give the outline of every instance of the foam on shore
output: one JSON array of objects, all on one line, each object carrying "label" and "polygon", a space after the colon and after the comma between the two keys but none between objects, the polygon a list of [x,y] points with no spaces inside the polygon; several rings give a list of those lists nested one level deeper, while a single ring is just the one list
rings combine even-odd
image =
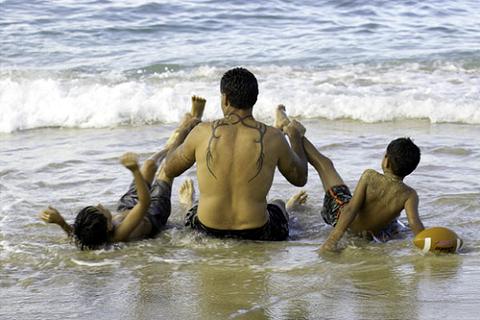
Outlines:
[{"label": "foam on shore", "polygon": [[[259,80],[260,93],[254,114],[261,120],[271,122],[275,106],[280,103],[287,105],[289,114],[303,118],[350,119],[371,123],[401,119],[427,119],[433,123],[457,123],[480,124],[480,79],[477,71],[467,69],[455,64],[422,65],[415,63],[394,65],[350,65],[328,69],[301,68],[273,66],[250,67]],[[87,76],[78,74],[46,73],[39,75],[22,72],[4,72],[0,74],[0,132],[4,133],[44,127],[99,128],[165,122],[177,122],[190,107],[189,97],[193,94],[207,97],[206,120],[221,116],[219,105],[219,80],[225,70],[217,67],[202,66],[191,70],[166,71],[162,73],[150,73],[147,68],[127,73],[115,73]]]}]

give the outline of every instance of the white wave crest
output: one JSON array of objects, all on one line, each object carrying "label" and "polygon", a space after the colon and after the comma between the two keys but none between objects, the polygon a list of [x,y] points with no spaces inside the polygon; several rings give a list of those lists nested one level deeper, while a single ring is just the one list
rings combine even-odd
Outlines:
[{"label": "white wave crest", "polygon": [[[256,117],[265,121],[272,121],[275,106],[280,103],[287,105],[289,114],[300,117],[333,119],[347,118],[367,122],[378,122],[399,119],[427,119],[434,123],[442,122],[480,124],[480,75],[478,70],[466,70],[451,64],[438,65],[428,68],[418,64],[410,64],[384,66],[351,65],[324,70],[315,69],[271,66],[251,68],[259,80],[260,94],[254,110]],[[128,78],[122,75],[91,77],[30,76],[9,74],[0,74],[0,132],[6,132],[45,127],[95,128],[163,122],[177,122],[185,112],[189,111],[189,97],[194,94],[207,97],[206,119],[220,117],[219,81],[224,70],[214,67],[200,67],[193,70],[185,70]]]}]

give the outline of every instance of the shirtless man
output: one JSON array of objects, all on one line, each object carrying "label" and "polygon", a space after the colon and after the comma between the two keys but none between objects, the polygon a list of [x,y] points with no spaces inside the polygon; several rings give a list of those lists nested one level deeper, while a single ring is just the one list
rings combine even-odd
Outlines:
[{"label": "shirtless man", "polygon": [[[414,171],[420,160],[420,149],[408,138],[401,138],[393,140],[388,146],[382,161],[383,174],[370,169],[364,171],[356,187],[353,197],[341,177],[337,172],[331,160],[319,152],[305,136],[303,142],[308,161],[317,171],[319,175],[326,193],[321,214],[326,223],[335,226],[320,250],[325,251],[332,251],[336,249],[336,245],[347,229],[356,234],[366,235],[382,241],[387,241],[394,235],[399,226],[397,220],[401,212],[405,209],[409,224],[415,235],[424,229],[418,213],[418,196],[415,190],[403,182],[404,177]],[[284,106],[279,106],[277,110],[277,121],[275,126],[280,129],[288,125],[290,121],[286,115]]]},{"label": "shirtless man", "polygon": [[245,239],[268,240],[285,240],[288,236],[288,215],[283,202],[278,200],[268,204],[266,198],[271,187],[276,167],[291,184],[298,186],[305,185],[307,178],[307,160],[303,149],[302,134],[298,127],[299,123],[294,121],[283,128],[290,140],[291,148],[282,131],[255,120],[252,114],[252,109],[257,99],[258,85],[255,76],[244,68],[235,68],[225,73],[222,78],[220,87],[221,95],[221,106],[225,118],[199,124],[192,130],[183,143],[179,140],[174,140],[172,151],[168,153],[165,165],[166,174],[172,177],[178,176],[196,163],[199,188],[199,202],[187,214],[186,225],[216,237],[236,237]]}]

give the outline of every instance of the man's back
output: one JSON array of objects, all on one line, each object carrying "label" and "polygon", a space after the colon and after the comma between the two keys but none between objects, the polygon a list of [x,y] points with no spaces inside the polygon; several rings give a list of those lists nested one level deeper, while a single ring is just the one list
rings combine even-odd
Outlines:
[{"label": "man's back", "polygon": [[391,222],[400,215],[401,211],[403,210],[408,199],[414,195],[416,196],[416,192],[401,180],[397,178],[379,173],[374,170],[370,169],[365,171],[361,179],[366,182],[366,191],[364,201],[357,214],[355,219],[349,227],[354,232],[370,231],[375,233],[386,227]]},{"label": "man's back", "polygon": [[271,186],[276,167],[279,163],[280,153],[284,151],[286,142],[281,131],[254,120],[252,116],[242,119],[235,114],[227,118],[200,124],[192,133],[197,144],[195,148],[195,156],[200,194],[198,216],[202,223],[211,228],[222,230],[238,230],[258,228],[264,225],[267,221],[266,208],[267,204],[266,197]]},{"label": "man's back", "polygon": [[185,133],[179,135],[171,145],[178,148],[173,152],[169,152],[165,166],[165,171],[168,176],[175,177],[181,174],[196,163],[198,180],[200,190],[199,205],[191,210],[186,218],[186,223],[196,229],[200,229],[219,236],[224,236],[231,231],[243,238],[270,240],[284,240],[288,235],[288,216],[283,203],[267,205],[266,197],[271,186],[276,166],[289,182],[297,186],[305,185],[307,178],[307,162],[302,141],[305,128],[295,121],[282,128],[290,141],[291,148],[282,132],[255,120],[252,114],[258,95],[258,84],[254,74],[243,68],[234,68],[224,74],[220,82],[221,102],[220,106],[224,117],[211,123],[200,124],[188,134],[184,142],[179,145],[180,139]]}]

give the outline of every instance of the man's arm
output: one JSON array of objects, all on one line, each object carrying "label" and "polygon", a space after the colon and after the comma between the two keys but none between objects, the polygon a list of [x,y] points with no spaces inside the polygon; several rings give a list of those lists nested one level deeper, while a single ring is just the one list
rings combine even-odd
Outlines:
[{"label": "man's arm", "polygon": [[200,128],[195,127],[199,122],[199,120],[195,118],[188,119],[190,120],[185,120],[180,126],[177,132],[178,133],[173,143],[169,146],[169,150],[164,164],[164,168],[166,175],[173,178],[180,175],[192,166],[195,162],[195,155],[196,141],[199,134]]},{"label": "man's arm", "polygon": [[39,216],[44,221],[48,223],[54,223],[60,226],[67,234],[70,238],[73,234],[73,227],[67,223],[66,222],[60,213],[54,208],[49,206],[46,210],[42,211]]},{"label": "man's arm", "polygon": [[303,144],[303,137],[306,129],[297,121],[293,120],[283,129],[289,138],[291,147],[289,147],[285,138],[283,138],[278,165],[279,170],[284,177],[292,184],[300,187],[306,184],[308,175],[307,160]]},{"label": "man's arm", "polygon": [[419,216],[418,209],[419,199],[417,193],[413,190],[411,194],[405,203],[405,209],[410,228],[411,228],[415,235],[416,235],[424,229],[423,223],[421,221]]},{"label": "man's arm", "polygon": [[138,156],[134,153],[125,153],[120,160],[121,164],[131,171],[133,175],[138,197],[138,202],[129,212],[121,223],[114,229],[113,241],[118,242],[127,240],[132,231],[136,228],[143,219],[150,205],[151,200],[150,196],[150,192],[138,166]]},{"label": "man's arm", "polygon": [[344,206],[340,209],[340,215],[336,225],[334,229],[330,233],[325,242],[320,249],[321,252],[328,251],[334,251],[338,242],[346,231],[355,218],[359,210],[362,206],[364,202],[366,197],[367,184],[367,172],[364,172],[361,177],[354,192],[353,196],[349,203]]}]

